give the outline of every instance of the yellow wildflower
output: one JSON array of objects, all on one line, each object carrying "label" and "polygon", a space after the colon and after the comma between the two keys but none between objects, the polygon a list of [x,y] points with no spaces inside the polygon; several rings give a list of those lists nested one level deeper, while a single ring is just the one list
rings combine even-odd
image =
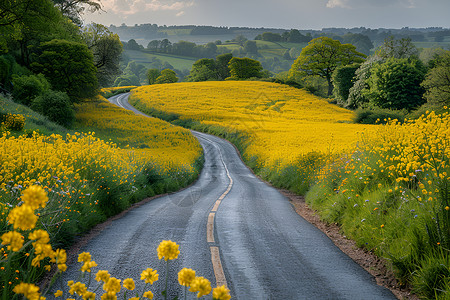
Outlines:
[{"label": "yellow wildflower", "polygon": [[110,275],[108,271],[106,270],[99,270],[96,274],[95,280],[99,282],[102,281],[106,283],[110,278]]},{"label": "yellow wildflower", "polygon": [[1,236],[2,244],[4,245],[8,245],[7,249],[15,252],[19,251],[22,247],[24,242],[23,240],[23,236],[19,233],[15,231],[11,231],[6,233],[5,233]]},{"label": "yellow wildflower", "polygon": [[104,293],[101,297],[101,300],[117,300],[117,296],[115,292],[106,292],[108,293]]},{"label": "yellow wildflower", "polygon": [[153,299],[153,293],[150,291],[148,291],[144,293],[143,296],[144,298]]},{"label": "yellow wildflower", "polygon": [[157,249],[158,257],[160,259],[164,258],[166,260],[164,261],[176,259],[181,251],[178,250],[179,246],[179,245],[169,240],[163,240],[159,245]]},{"label": "yellow wildflower", "polygon": [[191,269],[187,268],[183,268],[183,269],[179,271],[178,276],[178,280],[180,285],[185,286],[190,286],[191,283],[195,277],[195,271]]},{"label": "yellow wildflower", "polygon": [[112,292],[117,293],[119,292],[121,288],[121,283],[120,285],[121,280],[113,277],[112,277],[103,285],[103,289],[107,292]]},{"label": "yellow wildflower", "polygon": [[229,300],[231,297],[229,289],[227,289],[225,285],[223,285],[213,289],[212,295],[214,300]]},{"label": "yellow wildflower", "polygon": [[13,208],[10,212],[8,216],[8,221],[12,224],[13,224],[14,229],[30,230],[35,228],[38,217],[34,214],[34,210],[29,206],[25,204],[23,204],[23,205]]},{"label": "yellow wildflower", "polygon": [[208,295],[211,291],[211,285],[209,280],[203,277],[195,277],[195,278],[191,283],[189,291],[192,292],[198,292],[197,297],[198,298],[203,297],[201,296]]},{"label": "yellow wildflower", "polygon": [[131,291],[135,289],[135,284],[133,279],[131,278],[126,278],[128,279],[124,279],[123,283],[123,287],[127,289],[127,290],[131,290]]},{"label": "yellow wildflower", "polygon": [[89,252],[83,252],[79,254],[78,258],[78,262],[85,262],[83,263],[91,261],[91,256]]},{"label": "yellow wildflower", "polygon": [[83,295],[83,300],[95,300],[96,294],[92,292],[88,291],[86,291]]},{"label": "yellow wildflower", "polygon": [[22,294],[28,299],[41,299],[41,297],[39,291],[39,287],[36,286],[36,285],[29,283],[24,283],[22,282],[14,287],[13,292],[17,294]]},{"label": "yellow wildflower", "polygon": [[89,262],[85,262],[81,268],[81,271],[84,272],[91,272],[91,268],[97,266],[97,263],[94,261],[87,261]]},{"label": "yellow wildflower", "polygon": [[28,237],[30,241],[31,240],[35,240],[35,242],[33,244],[34,247],[37,244],[47,244],[50,242],[50,238],[48,232],[44,230],[39,229],[30,233]]},{"label": "yellow wildflower", "polygon": [[63,294],[64,293],[60,290],[57,290],[54,294],[55,297],[58,298],[56,297],[61,297]]},{"label": "yellow wildflower", "polygon": [[148,268],[148,269],[142,271],[141,276],[141,280],[143,280],[146,282],[144,283],[148,283],[152,284],[159,279],[159,274],[157,274],[157,270],[153,270],[152,268]]},{"label": "yellow wildflower", "polygon": [[23,191],[23,195],[21,197],[22,201],[27,205],[28,205],[34,210],[35,210],[40,207],[44,208],[46,206],[48,199],[47,193],[46,192],[41,186],[37,185],[32,185]]},{"label": "yellow wildflower", "polygon": [[69,292],[72,296],[75,293],[81,296],[87,291],[87,288],[84,283],[78,282],[75,283],[70,286],[70,288]]}]

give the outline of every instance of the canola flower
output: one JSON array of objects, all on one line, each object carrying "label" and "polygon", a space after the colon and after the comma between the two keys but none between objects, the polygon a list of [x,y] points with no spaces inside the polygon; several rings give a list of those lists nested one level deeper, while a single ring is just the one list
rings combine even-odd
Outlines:
[{"label": "canola flower", "polygon": [[209,280],[205,278],[200,276],[201,277],[195,277],[193,281],[191,282],[189,291],[192,292],[198,292],[197,294],[197,298],[207,295],[211,292],[211,285]]},{"label": "canola flower", "polygon": [[351,124],[353,112],[330,104],[325,100],[312,95],[305,91],[282,85],[264,82],[228,81],[222,82],[179,83],[168,85],[155,85],[140,87],[133,90],[129,102],[141,110],[148,110],[153,109],[167,113],[179,115],[181,120],[191,119],[199,122],[204,125],[221,127],[230,133],[239,132],[249,137],[250,141],[244,154],[246,158],[257,157],[260,166],[272,166],[278,163],[284,165],[294,162],[299,156],[313,151],[325,153],[341,153],[346,150],[354,147],[361,133],[367,131],[371,131],[377,126],[369,125]]},{"label": "canola flower", "polygon": [[223,285],[213,289],[212,295],[214,300],[227,300],[231,299],[230,292],[230,290],[224,285]]},{"label": "canola flower", "polygon": [[180,253],[179,249],[178,251],[179,245],[169,240],[163,240],[159,245],[157,249],[158,257],[160,260],[164,258],[165,261],[176,259]]}]

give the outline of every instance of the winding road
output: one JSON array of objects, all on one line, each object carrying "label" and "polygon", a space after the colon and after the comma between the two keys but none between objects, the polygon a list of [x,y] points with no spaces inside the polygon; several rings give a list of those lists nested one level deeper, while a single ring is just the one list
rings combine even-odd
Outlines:
[{"label": "winding road", "polygon": [[[158,269],[161,278],[151,288],[155,295],[164,289],[165,268],[163,261],[158,260],[156,249],[161,241],[169,239],[179,244],[181,253],[178,259],[170,263],[169,298],[183,295],[183,290],[178,286],[177,271],[184,267],[193,268],[199,276],[203,276],[211,280],[213,286],[226,284],[231,291],[232,299],[396,299],[390,291],[377,285],[373,277],[337,248],[328,237],[297,214],[288,200],[277,191],[260,180],[244,165],[234,147],[228,142],[217,137],[193,131],[203,147],[205,156],[204,168],[197,182],[186,189],[151,201],[133,210],[115,221],[81,250],[90,252],[99,265],[98,269],[108,269],[112,275],[122,279],[132,276],[138,284],[141,271],[149,267]],[[109,99],[112,103],[139,113],[127,103],[127,95],[119,95]],[[69,266],[69,277],[74,274],[75,268]],[[143,287],[137,284],[137,290]]]}]

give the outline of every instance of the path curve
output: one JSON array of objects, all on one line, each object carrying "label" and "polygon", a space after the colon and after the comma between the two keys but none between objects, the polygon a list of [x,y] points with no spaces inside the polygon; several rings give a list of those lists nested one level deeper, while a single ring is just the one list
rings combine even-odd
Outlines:
[{"label": "path curve", "polygon": [[[123,279],[129,277],[139,279],[141,270],[151,267],[162,271],[159,278],[164,279],[164,264],[157,259],[156,249],[161,240],[170,239],[180,244],[180,258],[171,264],[169,296],[182,296],[183,291],[177,285],[176,271],[184,267],[194,268],[198,275],[210,278],[214,287],[217,282],[227,284],[234,299],[396,299],[388,289],[377,285],[373,277],[336,247],[328,237],[297,214],[287,198],[260,180],[244,165],[234,147],[226,141],[217,137],[197,132],[193,132],[202,145],[205,155],[205,164],[197,182],[185,190],[163,197],[158,198],[131,211],[123,217],[112,222],[110,226],[85,246],[81,251],[89,251],[101,268],[110,270],[112,275]],[[114,96],[110,101],[127,109],[125,96]],[[153,291],[163,291],[163,279],[152,287]],[[222,279],[217,273],[218,262],[222,271]],[[69,269],[73,279],[74,268]]]}]

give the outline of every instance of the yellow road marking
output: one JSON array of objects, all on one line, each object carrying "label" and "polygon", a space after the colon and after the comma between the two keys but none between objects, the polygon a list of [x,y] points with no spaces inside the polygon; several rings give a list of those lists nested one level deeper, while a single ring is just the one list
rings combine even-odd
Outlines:
[{"label": "yellow road marking", "polygon": [[213,267],[216,279],[216,286],[220,286],[225,285],[227,288],[227,283],[223,270],[220,258],[219,248],[211,245],[210,249],[211,253],[211,257],[213,265]]}]

